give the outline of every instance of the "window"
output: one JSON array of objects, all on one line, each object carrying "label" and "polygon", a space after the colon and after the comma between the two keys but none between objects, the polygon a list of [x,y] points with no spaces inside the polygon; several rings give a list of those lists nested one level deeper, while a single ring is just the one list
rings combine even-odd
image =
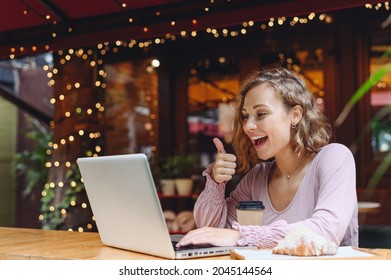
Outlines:
[{"label": "window", "polygon": [[[391,151],[391,73],[389,73],[383,77],[371,90],[370,95],[371,121],[371,145],[372,155],[374,159],[382,159],[385,155]],[[382,58],[382,56],[389,47],[385,45],[374,45],[371,47],[370,68],[370,74],[374,73],[386,65],[391,63],[391,58],[389,57]]]},{"label": "window", "polygon": [[106,65],[105,70],[107,74],[106,80],[107,84],[106,93],[106,154],[135,153],[144,152],[148,157],[152,157],[156,150],[158,131],[157,122],[158,110],[158,77],[153,65],[158,60],[148,59],[143,60],[128,62],[120,62]]},{"label": "window", "polygon": [[239,88],[239,79],[238,60],[235,58],[222,57],[199,60],[195,66],[191,69],[188,81],[188,98],[189,114],[187,119],[189,132],[189,142],[190,152],[200,155],[201,165],[205,166],[214,159],[215,148],[212,139],[217,136],[229,144],[231,141],[231,135],[233,127],[233,115],[236,98]]}]

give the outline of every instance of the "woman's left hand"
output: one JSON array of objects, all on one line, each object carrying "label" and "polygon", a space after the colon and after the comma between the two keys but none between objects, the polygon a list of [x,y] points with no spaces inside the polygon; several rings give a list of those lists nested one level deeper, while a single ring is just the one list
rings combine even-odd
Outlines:
[{"label": "woman's left hand", "polygon": [[191,244],[196,245],[208,244],[216,246],[233,246],[237,245],[237,241],[240,237],[240,233],[238,230],[222,228],[204,227],[193,230],[189,232],[177,243],[177,247],[189,245]]}]

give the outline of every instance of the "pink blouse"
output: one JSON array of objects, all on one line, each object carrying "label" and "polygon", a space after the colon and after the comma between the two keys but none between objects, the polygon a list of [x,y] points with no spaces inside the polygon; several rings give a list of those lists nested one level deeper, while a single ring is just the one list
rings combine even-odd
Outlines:
[{"label": "pink blouse", "polygon": [[[291,203],[282,211],[276,211],[271,203],[267,188],[269,174],[274,162],[267,162],[258,164],[247,173],[232,192],[229,197],[225,199],[225,183],[216,183],[210,176],[212,164],[202,173],[207,179],[204,191],[200,195],[196,202],[194,209],[194,217],[198,227],[206,227],[232,228],[240,230],[241,236],[237,243],[242,246],[251,245],[256,245],[262,248],[273,248],[279,240],[283,238],[296,227],[305,226],[341,246],[358,246],[358,207],[356,189],[356,177],[354,157],[348,148],[341,144],[333,143],[322,148],[312,161]],[[240,201],[247,201],[250,200],[262,200],[265,206],[264,226],[241,226],[236,221],[236,204]]]}]

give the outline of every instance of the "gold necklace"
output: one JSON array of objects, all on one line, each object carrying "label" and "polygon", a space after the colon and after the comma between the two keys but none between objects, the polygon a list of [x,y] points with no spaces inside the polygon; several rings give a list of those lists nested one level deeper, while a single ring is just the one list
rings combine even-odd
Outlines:
[{"label": "gold necklace", "polygon": [[296,173],[295,172],[300,168],[300,164],[290,175],[289,172],[286,176],[286,177],[288,180],[292,177],[290,176]]},{"label": "gold necklace", "polygon": [[[297,171],[302,167],[305,166],[306,162],[307,162],[308,158],[305,158],[303,162],[297,166],[297,168],[292,172],[289,174],[288,172],[286,175],[287,180],[289,180],[296,172]],[[280,169],[280,171],[283,176],[283,173],[281,171]]]}]

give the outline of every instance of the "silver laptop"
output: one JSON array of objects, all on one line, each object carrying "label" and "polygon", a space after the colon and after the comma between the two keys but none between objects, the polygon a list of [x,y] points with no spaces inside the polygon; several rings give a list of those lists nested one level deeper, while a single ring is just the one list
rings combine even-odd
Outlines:
[{"label": "silver laptop", "polygon": [[83,180],[101,240],[104,245],[157,256],[170,259],[182,259],[229,254],[234,247],[218,247],[184,248],[176,249],[172,242],[179,241],[181,235],[174,235],[170,236],[156,190],[148,161],[145,154],[130,154],[124,155],[79,158],[77,161]]}]

